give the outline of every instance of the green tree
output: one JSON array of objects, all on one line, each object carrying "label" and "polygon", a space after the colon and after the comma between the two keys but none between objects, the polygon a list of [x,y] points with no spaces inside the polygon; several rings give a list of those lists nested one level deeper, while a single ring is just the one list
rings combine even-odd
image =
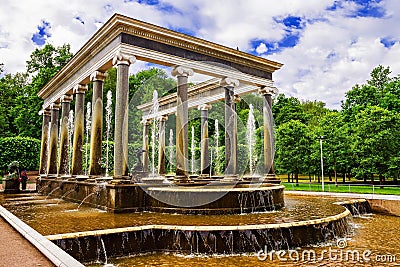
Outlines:
[{"label": "green tree", "polygon": [[7,137],[16,136],[20,134],[20,132],[15,122],[15,118],[19,116],[17,107],[19,106],[17,99],[27,94],[26,89],[28,82],[27,78],[28,78],[27,74],[21,73],[16,73],[15,75],[7,74],[0,79],[0,137]]},{"label": "green tree", "polygon": [[373,175],[378,174],[381,185],[385,178],[388,178],[394,171],[398,171],[399,167],[396,167],[398,162],[399,154],[398,148],[400,145],[400,115],[377,106],[371,106],[360,112],[356,117],[356,123],[358,126],[356,130],[357,137],[355,147],[359,162],[359,166],[355,170],[358,176],[370,175],[373,182]]},{"label": "green tree", "polygon": [[277,128],[276,135],[276,142],[275,163],[276,167],[279,172],[285,172],[289,174],[294,174],[296,179],[296,183],[298,183],[298,174],[307,170],[310,160],[310,151],[313,138],[307,125],[297,120],[290,120],[290,121],[282,124]]},{"label": "green tree", "polygon": [[[343,180],[350,168],[352,163],[352,154],[353,139],[350,134],[348,125],[343,122],[343,117],[341,113],[336,111],[330,111],[321,119],[319,127],[315,131],[315,136],[324,136],[324,160],[325,170],[328,174],[331,181],[333,173],[336,178],[339,171],[343,176]],[[319,152],[320,148],[316,149],[318,155],[317,158],[320,158]],[[335,180],[336,184],[337,180]]]},{"label": "green tree", "polygon": [[41,128],[42,120],[38,113],[42,107],[42,100],[37,95],[38,91],[42,89],[42,87],[72,58],[72,54],[70,51],[70,47],[68,44],[58,47],[47,44],[42,49],[37,49],[30,55],[30,59],[27,63],[27,72],[31,78],[31,82],[23,87],[23,93],[18,95],[16,98],[16,104],[14,108],[15,120],[15,125],[20,136],[27,136],[35,138],[40,138],[41,134]]},{"label": "green tree", "polygon": [[302,106],[300,101],[296,97],[291,97],[287,98],[284,94],[280,94],[275,100],[273,104],[272,109],[275,124],[278,128],[282,124],[290,121],[291,120],[297,120],[303,123],[307,123],[307,117]]}]

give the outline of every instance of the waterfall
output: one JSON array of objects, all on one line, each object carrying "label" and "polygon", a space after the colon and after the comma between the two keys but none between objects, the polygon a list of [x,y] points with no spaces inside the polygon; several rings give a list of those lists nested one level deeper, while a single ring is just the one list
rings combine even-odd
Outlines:
[{"label": "waterfall", "polygon": [[173,131],[174,130],[170,129],[169,136],[169,158],[170,168],[170,172],[173,172],[173,164],[174,166],[173,161],[174,157],[173,140]]},{"label": "waterfall", "polygon": [[69,114],[67,127],[68,131],[68,141],[69,145],[68,154],[68,170],[69,174],[71,174],[72,156],[72,137],[74,130],[74,111],[72,110],[70,110]]},{"label": "waterfall", "polygon": [[111,126],[112,114],[112,91],[108,91],[107,93],[106,112],[106,177],[110,176],[109,175],[109,143]]},{"label": "waterfall", "polygon": [[246,137],[247,141],[248,148],[249,162],[249,167],[250,175],[254,175],[255,164],[257,160],[257,156],[255,152],[256,138],[255,133],[256,129],[254,115],[253,105],[251,103],[249,106],[249,109],[250,107],[247,123]]},{"label": "waterfall", "polygon": [[87,104],[86,121],[86,139],[85,156],[85,160],[86,164],[85,169],[85,173],[87,176],[88,172],[88,152],[89,140],[89,136],[91,129],[91,102],[88,102]]},{"label": "waterfall", "polygon": [[153,97],[152,102],[153,104],[151,112],[154,116],[153,117],[153,129],[151,135],[152,156],[152,175],[154,176],[156,172],[155,162],[156,146],[156,137],[158,136],[157,132],[158,130],[157,123],[158,119],[156,116],[158,112],[159,107],[158,98],[158,94],[156,90],[154,90],[153,93]]},{"label": "waterfall", "polygon": [[194,126],[192,126],[191,129],[191,170],[194,175],[195,172],[194,164],[195,158],[195,147]]},{"label": "waterfall", "polygon": [[[217,118],[215,121],[215,131],[214,135],[215,145],[214,150],[215,148],[215,160],[217,164],[220,159],[219,152],[219,123]],[[217,165],[216,166],[216,173],[218,170]],[[212,165],[212,162],[211,163]]]}]

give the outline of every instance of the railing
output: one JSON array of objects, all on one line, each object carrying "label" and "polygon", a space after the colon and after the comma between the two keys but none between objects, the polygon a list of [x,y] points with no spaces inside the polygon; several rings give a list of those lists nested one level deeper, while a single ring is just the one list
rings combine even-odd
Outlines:
[{"label": "railing", "polygon": [[[324,188],[324,192],[345,193],[370,194],[381,194],[396,195],[400,195],[400,185],[376,185],[364,184],[344,183],[346,184],[340,183],[337,184],[333,183],[325,183]],[[321,183],[298,182],[298,187],[295,182],[291,183],[285,182],[282,184],[286,186],[286,190],[298,191],[319,192],[323,192]]]}]

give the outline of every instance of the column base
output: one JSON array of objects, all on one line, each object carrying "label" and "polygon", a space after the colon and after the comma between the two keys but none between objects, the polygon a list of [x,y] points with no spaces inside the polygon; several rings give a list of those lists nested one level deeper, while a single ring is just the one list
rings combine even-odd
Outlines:
[{"label": "column base", "polygon": [[193,182],[189,177],[182,175],[176,175],[173,180],[174,184],[181,185],[193,183]]},{"label": "column base", "polygon": [[280,179],[278,179],[274,173],[272,174],[265,174],[263,177],[264,181],[270,183],[276,184],[280,184],[281,183]]},{"label": "column base", "polygon": [[198,179],[210,179],[210,175],[208,174],[200,174],[198,177]]},{"label": "column base", "polygon": [[239,179],[238,175],[228,174],[230,175],[224,175],[223,179],[220,180],[221,183],[226,182],[230,183],[234,182],[238,182],[239,180]]},{"label": "column base", "polygon": [[125,184],[132,183],[131,178],[128,176],[114,176],[110,181],[109,179],[109,183],[114,184]]}]

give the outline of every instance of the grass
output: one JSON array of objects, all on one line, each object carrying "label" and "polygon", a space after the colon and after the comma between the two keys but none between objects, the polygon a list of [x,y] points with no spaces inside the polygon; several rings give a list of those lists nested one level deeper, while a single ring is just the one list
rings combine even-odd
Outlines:
[{"label": "grass", "polygon": [[[326,183],[324,186],[325,192],[349,193],[370,194],[375,193],[373,194],[394,195],[400,195],[400,187],[386,186],[384,188],[380,188],[379,185],[375,186],[367,185],[340,184],[336,188],[335,184]],[[297,187],[295,183],[291,183],[283,182],[282,184],[285,186],[286,190],[301,191],[322,192],[322,185],[315,183],[300,183]]]}]

